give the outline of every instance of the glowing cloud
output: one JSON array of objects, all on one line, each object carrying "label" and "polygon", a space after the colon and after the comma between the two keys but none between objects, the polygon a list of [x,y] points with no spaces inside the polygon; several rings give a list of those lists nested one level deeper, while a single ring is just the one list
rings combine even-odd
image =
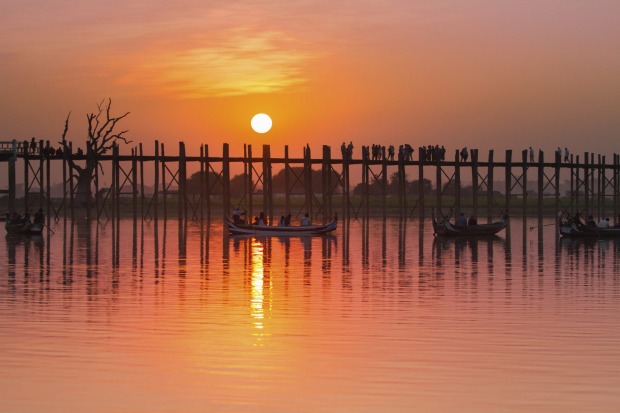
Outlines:
[{"label": "glowing cloud", "polygon": [[301,84],[307,81],[302,72],[302,64],[311,57],[310,53],[285,48],[291,41],[279,32],[270,32],[253,34],[237,32],[214,44],[189,48],[177,51],[167,51],[152,58],[151,63],[142,66],[140,77],[158,86],[187,98],[215,97],[280,92],[292,86]]}]

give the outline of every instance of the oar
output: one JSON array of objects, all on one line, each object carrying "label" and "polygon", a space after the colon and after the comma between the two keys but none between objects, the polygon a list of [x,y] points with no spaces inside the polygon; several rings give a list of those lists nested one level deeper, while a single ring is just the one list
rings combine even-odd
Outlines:
[{"label": "oar", "polygon": [[543,227],[553,225],[557,225],[554,223],[550,224],[544,224],[540,226],[531,226],[529,227],[529,231],[531,231],[536,228],[541,227]]}]

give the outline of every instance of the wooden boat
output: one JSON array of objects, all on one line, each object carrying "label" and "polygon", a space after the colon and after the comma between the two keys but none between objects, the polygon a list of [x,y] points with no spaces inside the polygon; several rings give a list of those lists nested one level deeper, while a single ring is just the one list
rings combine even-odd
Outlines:
[{"label": "wooden boat", "polygon": [[579,237],[584,238],[620,238],[620,227],[600,228],[596,226],[589,226],[584,223],[577,217],[571,217],[567,219],[560,217],[559,220],[559,232],[562,237],[568,237],[575,238]]},{"label": "wooden boat", "polygon": [[9,223],[8,220],[5,224],[5,229],[8,234],[31,235],[41,235],[43,228],[43,224],[27,223]]},{"label": "wooden boat", "polygon": [[271,226],[244,224],[235,224],[233,220],[226,215],[225,222],[231,234],[239,235],[243,234],[248,235],[277,236],[310,236],[326,234],[337,229],[337,218],[336,216],[332,222],[325,225],[301,226]]},{"label": "wooden boat", "polygon": [[491,236],[506,228],[507,224],[507,220],[505,219],[493,223],[472,225],[463,227],[459,227],[449,222],[449,218],[444,218],[438,222],[435,217],[435,212],[433,208],[432,214],[432,218],[434,233],[435,235],[444,236]]}]

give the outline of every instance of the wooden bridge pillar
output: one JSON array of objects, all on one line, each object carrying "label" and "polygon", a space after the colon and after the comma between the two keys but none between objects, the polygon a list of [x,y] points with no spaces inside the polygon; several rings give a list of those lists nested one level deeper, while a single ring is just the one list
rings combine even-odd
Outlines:
[{"label": "wooden bridge pillar", "polygon": [[487,197],[486,201],[487,207],[487,222],[491,223],[493,219],[493,208],[494,182],[493,184],[494,176],[494,151],[490,149],[488,159],[487,184]]},{"label": "wooden bridge pillar", "polygon": [[525,220],[527,213],[528,194],[527,189],[527,174],[528,164],[527,160],[528,156],[528,151],[523,149],[522,154],[522,196],[523,200],[522,207],[522,215]]},{"label": "wooden bridge pillar", "polygon": [[323,215],[323,224],[327,223],[332,218],[332,201],[333,193],[332,195],[331,170],[331,147],[327,145],[323,145],[322,170],[322,193]]},{"label": "wooden bridge pillar", "polygon": [[584,155],[583,170],[583,205],[588,215],[593,214],[591,210],[590,199],[590,154],[586,151]]},{"label": "wooden bridge pillar", "polygon": [[[156,223],[157,223],[159,216],[159,191],[160,169],[159,143],[156,139],[155,144],[155,149],[154,172],[153,200],[154,214],[154,219]],[[156,224],[155,228],[157,228],[157,224]]]},{"label": "wooden bridge pillar", "polygon": [[284,171],[285,187],[285,215],[290,214],[291,207],[290,206],[290,175],[289,152],[289,146],[285,145]]},{"label": "wooden bridge pillar", "polygon": [[455,149],[455,161],[454,182],[455,210],[455,217],[459,215],[462,210],[461,199],[461,188],[460,153],[458,149]]},{"label": "wooden bridge pillar", "polygon": [[224,217],[230,213],[230,163],[229,144],[225,143],[223,145],[222,165],[223,179],[223,213]]},{"label": "wooden bridge pillar", "polygon": [[472,194],[473,200],[472,204],[473,208],[473,215],[478,218],[479,214],[479,183],[478,160],[478,149],[472,149],[471,152],[472,177]]},{"label": "wooden bridge pillar", "polygon": [[538,213],[538,217],[540,221],[543,215],[543,211],[544,205],[543,206],[544,196],[544,165],[544,152],[541,150],[539,150],[538,159],[538,200],[537,205]]},{"label": "wooden bridge pillar", "polygon": [[270,223],[273,222],[273,202],[272,179],[272,170],[270,150],[270,145],[263,145],[263,209]]},{"label": "wooden bridge pillar", "polygon": [[424,208],[425,210],[424,193],[424,166],[425,160],[422,155],[422,151],[418,147],[418,154],[419,158],[418,169],[419,173],[418,174],[418,195],[419,215],[419,219],[423,220],[425,213]]},{"label": "wooden bridge pillar", "polygon": [[505,213],[509,213],[511,202],[512,178],[512,150],[506,150],[505,169]]}]

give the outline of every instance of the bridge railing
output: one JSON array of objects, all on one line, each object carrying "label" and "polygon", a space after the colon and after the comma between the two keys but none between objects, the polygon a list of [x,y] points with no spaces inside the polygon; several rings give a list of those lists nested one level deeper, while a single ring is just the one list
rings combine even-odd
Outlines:
[{"label": "bridge railing", "polygon": [[0,155],[12,155],[14,160],[19,156],[23,156],[27,154],[31,156],[37,156],[41,153],[39,142],[34,143],[27,141],[18,142],[16,139],[11,141],[0,141]]}]

